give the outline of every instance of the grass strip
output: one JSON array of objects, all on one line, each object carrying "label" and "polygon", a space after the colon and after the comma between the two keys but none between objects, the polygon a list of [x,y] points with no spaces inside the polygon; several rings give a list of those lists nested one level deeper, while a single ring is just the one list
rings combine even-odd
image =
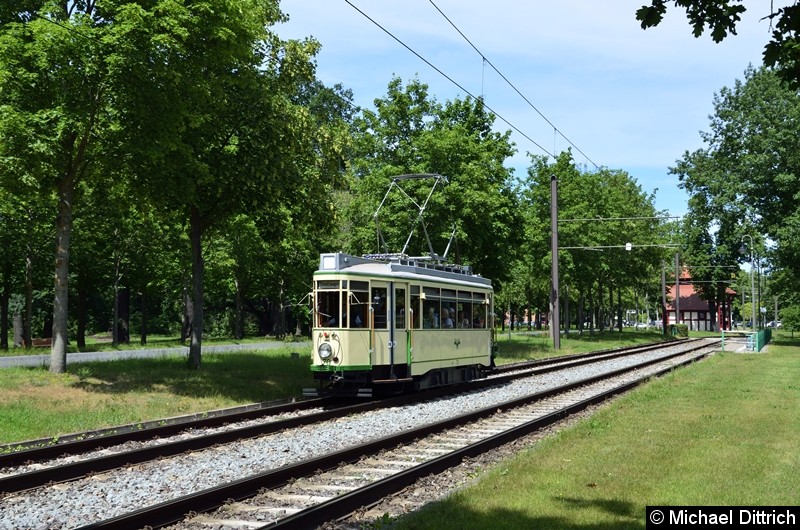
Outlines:
[{"label": "grass strip", "polygon": [[203,355],[203,364],[199,370],[189,370],[184,356],[69,364],[66,374],[52,374],[45,368],[8,368],[0,370],[0,443],[5,443],[58,436],[64,434],[228,407],[301,395],[303,387],[314,386],[309,369],[310,355],[305,344],[276,349]]},{"label": "grass strip", "polygon": [[623,397],[572,428],[563,431],[485,473],[477,483],[396,522],[398,529],[453,529],[476,528],[508,529],[529,528],[568,529],[644,528],[646,505],[796,505],[800,496],[800,376],[800,342],[780,338],[763,354],[721,354],[655,381]]}]

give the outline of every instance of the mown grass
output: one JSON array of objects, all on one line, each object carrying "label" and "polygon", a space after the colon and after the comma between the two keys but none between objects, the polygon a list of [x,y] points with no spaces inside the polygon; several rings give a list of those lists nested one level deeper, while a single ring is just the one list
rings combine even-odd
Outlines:
[{"label": "mown grass", "polygon": [[184,356],[70,364],[66,374],[52,374],[45,368],[8,368],[0,371],[0,443],[52,437],[64,434],[215,409],[300,395],[303,387],[314,386],[309,370],[310,354],[306,342],[272,350],[215,354],[204,354],[201,369],[189,370]]},{"label": "mown grass", "polygon": [[625,327],[622,333],[615,331],[591,334],[587,332],[580,334],[574,332],[561,336],[561,349],[553,350],[553,342],[546,331],[542,332],[515,331],[511,333],[498,331],[497,335],[498,351],[496,362],[500,364],[545,358],[560,355],[567,355],[636,345],[664,340],[664,336],[660,332],[639,330]]},{"label": "mown grass", "polygon": [[[315,387],[309,370],[310,358],[309,342],[303,341],[274,350],[218,354],[204,353],[200,371],[189,370],[183,356],[148,359],[117,360],[112,362],[68,363],[67,374],[50,374],[45,367],[0,369],[0,444],[57,436],[76,432],[300,395],[303,387]],[[568,354],[659,340],[660,334],[629,331],[620,335],[616,333],[573,335],[562,340],[562,349],[554,352],[549,337],[525,333],[499,334],[499,363],[517,362],[521,360]],[[160,337],[148,343],[155,347],[179,346],[177,337]],[[114,350],[108,343],[99,343],[93,350]],[[48,353],[43,349],[34,349],[32,353]],[[208,340],[206,345],[218,342],[233,342]],[[133,344],[115,349],[124,349],[137,346]]]},{"label": "mown grass", "polygon": [[765,354],[721,354],[655,381],[623,397],[576,425],[521,453],[513,459],[485,473],[477,483],[396,523],[399,530],[414,529],[519,528],[578,529],[645,528],[644,514],[646,505],[796,505],[800,495],[800,396],[800,340],[778,335]]},{"label": "mown grass", "polygon": [[[86,336],[86,346],[80,348],[72,341],[67,346],[67,353],[81,352],[116,351],[147,349],[155,349],[188,346],[188,341],[181,341],[178,335],[149,335],[146,344],[142,345],[139,336],[131,336],[130,343],[121,343],[116,346],[112,345],[110,334]],[[278,340],[271,337],[251,337],[240,339],[203,337],[203,345],[230,344],[251,344]],[[0,356],[45,355],[50,354],[50,346],[39,346],[27,348],[10,348],[6,350],[0,350]],[[11,339],[8,344],[12,344]]]}]

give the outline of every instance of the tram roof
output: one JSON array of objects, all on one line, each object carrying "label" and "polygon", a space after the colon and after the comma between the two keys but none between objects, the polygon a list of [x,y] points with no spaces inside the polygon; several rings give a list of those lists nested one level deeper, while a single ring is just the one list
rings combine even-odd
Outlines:
[{"label": "tram roof", "polygon": [[441,263],[422,259],[396,255],[369,255],[361,257],[351,255],[344,253],[322,253],[320,257],[320,262],[318,272],[356,272],[380,275],[389,275],[402,273],[435,279],[451,280],[491,287],[491,280],[473,273],[471,267],[467,266]]}]

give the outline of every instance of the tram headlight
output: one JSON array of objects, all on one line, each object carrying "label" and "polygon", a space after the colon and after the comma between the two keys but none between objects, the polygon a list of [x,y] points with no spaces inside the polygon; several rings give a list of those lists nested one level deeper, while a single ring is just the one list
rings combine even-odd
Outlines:
[{"label": "tram headlight", "polygon": [[318,354],[320,358],[324,361],[330,359],[333,353],[331,345],[327,343],[321,343],[318,348]]}]

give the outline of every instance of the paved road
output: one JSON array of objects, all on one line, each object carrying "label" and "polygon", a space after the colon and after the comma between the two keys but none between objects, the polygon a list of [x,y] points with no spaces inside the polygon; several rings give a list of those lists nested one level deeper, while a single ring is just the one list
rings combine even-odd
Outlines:
[{"label": "paved road", "polygon": [[[153,358],[171,356],[188,356],[189,347],[175,347],[171,348],[132,350],[126,350],[99,352],[89,352],[67,353],[67,364],[95,361],[107,361],[134,358]],[[219,353],[241,351],[270,349],[284,347],[287,343],[275,341],[261,343],[202,346],[202,353]],[[34,366],[49,366],[50,358],[49,354],[0,357],[0,368]],[[302,343],[298,343],[297,348],[301,349],[306,348]]]}]

